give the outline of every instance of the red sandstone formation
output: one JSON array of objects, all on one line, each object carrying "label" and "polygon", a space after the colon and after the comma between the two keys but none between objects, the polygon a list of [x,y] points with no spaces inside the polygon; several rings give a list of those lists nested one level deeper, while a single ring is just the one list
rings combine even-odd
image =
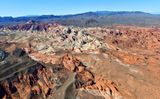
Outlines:
[{"label": "red sandstone formation", "polygon": [[3,94],[4,92],[4,97],[13,99],[17,99],[19,97],[21,99],[26,99],[30,97],[32,97],[32,95],[41,94],[42,94],[44,98],[47,97],[47,96],[51,89],[53,89],[55,87],[55,83],[48,78],[53,77],[53,73],[51,71],[40,64],[37,64],[36,66],[32,68],[34,70],[31,72],[27,72],[19,75],[11,80],[6,80],[1,83],[1,91],[2,89],[4,90]]},{"label": "red sandstone formation", "polygon": [[[80,28],[68,27],[57,25],[56,26],[52,25],[41,24],[29,22],[29,23],[13,26],[9,29],[11,30],[28,31],[28,34],[23,34],[13,37],[6,38],[7,41],[19,43],[22,48],[28,53],[31,58],[39,62],[47,63],[51,63],[53,65],[60,65],[65,72],[71,72],[75,74],[75,84],[77,92],[85,92],[85,94],[91,94],[94,96],[99,96],[108,99],[119,99],[123,98],[132,99],[158,99],[159,95],[160,83],[159,71],[160,72],[159,64],[160,56],[160,28],[148,28],[132,26],[117,26],[101,28],[86,28],[84,29]],[[52,96],[50,92],[51,89],[54,89],[56,84],[51,82],[54,80],[49,78],[54,75],[53,71],[42,65],[43,69],[38,68],[32,70],[37,72],[35,74],[28,72],[22,73],[21,75],[13,77],[13,79],[9,80],[7,79],[3,81],[0,87],[3,92],[2,94],[4,98],[15,98],[20,97],[26,98],[32,95],[39,94],[43,97]],[[7,52],[12,52],[16,48],[16,44],[12,44],[4,50]],[[61,74],[62,79],[65,74]],[[103,75],[103,77],[99,77],[99,74]],[[32,30],[33,34],[29,32]],[[39,67],[37,64],[35,67]]]},{"label": "red sandstone formation", "polygon": [[[76,80],[75,85],[76,83],[76,88],[83,90],[94,95],[96,95],[104,97],[106,99],[113,99],[111,98],[117,99],[121,99],[122,97],[120,93],[117,88],[117,87],[114,82],[110,81],[111,80],[106,80],[96,75],[93,75],[93,73],[91,71],[87,70],[85,66],[82,63],[72,56],[68,55],[67,55],[62,58],[62,62],[64,66],[65,67],[69,70],[70,70],[76,73],[76,77],[75,78]],[[91,92],[94,91],[95,91],[95,93]]]}]

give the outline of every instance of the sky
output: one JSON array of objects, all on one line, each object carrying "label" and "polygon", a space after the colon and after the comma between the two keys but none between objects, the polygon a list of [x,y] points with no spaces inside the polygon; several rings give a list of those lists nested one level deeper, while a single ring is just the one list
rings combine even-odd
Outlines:
[{"label": "sky", "polygon": [[16,17],[20,16],[37,15],[57,15],[74,14],[81,13],[91,11],[140,11],[152,13],[160,13],[160,0],[1,0],[0,3],[0,16],[11,16]]}]

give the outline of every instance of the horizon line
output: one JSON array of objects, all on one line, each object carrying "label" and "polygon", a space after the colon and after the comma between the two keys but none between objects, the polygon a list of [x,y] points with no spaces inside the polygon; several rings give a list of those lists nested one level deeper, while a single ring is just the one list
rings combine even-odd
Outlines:
[{"label": "horizon line", "polygon": [[157,14],[155,15],[160,14],[160,12],[148,12],[135,10],[131,11],[130,10],[126,11],[125,10],[123,11],[124,10],[118,11],[119,10],[115,11],[104,10],[102,11],[90,11],[75,13],[61,14],[40,14],[32,15],[28,15],[14,16],[0,16],[1,17],[3,18],[8,17],[16,18],[23,17],[29,17],[40,16],[51,15],[56,16],[60,16],[73,15],[82,14],[91,12],[95,13],[93,12],[139,12],[151,14]]}]

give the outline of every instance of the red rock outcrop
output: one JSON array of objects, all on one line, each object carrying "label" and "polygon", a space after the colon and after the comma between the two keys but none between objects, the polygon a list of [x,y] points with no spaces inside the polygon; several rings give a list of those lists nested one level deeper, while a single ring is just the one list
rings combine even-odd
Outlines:
[{"label": "red rock outcrop", "polygon": [[[22,49],[18,48],[16,43],[7,44],[4,43],[1,47],[4,51],[2,52],[1,50],[1,54],[5,54],[5,57],[1,60],[0,61],[1,70],[0,75],[0,98],[7,99],[24,99],[33,98],[37,96],[39,96],[43,98],[45,98],[52,94],[54,90],[58,89],[57,88],[57,86],[61,86],[67,78],[67,73],[65,69],[59,64],[55,64],[54,67],[48,66],[47,68],[46,64],[40,63],[33,60],[29,57],[28,56]],[[61,80],[62,78],[63,80],[63,81]]]},{"label": "red rock outcrop", "polygon": [[32,95],[41,94],[42,94],[44,98],[49,94],[50,90],[54,88],[55,86],[54,82],[48,79],[53,76],[53,74],[50,70],[46,68],[42,65],[41,64],[37,64],[33,69],[32,67],[33,71],[31,72],[27,71],[29,72],[23,73],[21,74],[16,77],[15,77],[11,80],[5,80],[1,82],[1,89],[5,90],[4,91],[4,96],[5,96],[12,99],[17,99],[19,97],[21,99],[26,99],[30,97],[32,97]]},{"label": "red rock outcrop", "polygon": [[72,56],[68,55],[67,55],[62,58],[62,63],[67,69],[76,73],[75,80],[76,80],[75,82],[76,88],[87,92],[91,94],[104,97],[106,99],[113,99],[111,98],[117,99],[121,99],[122,97],[122,96],[117,88],[116,84],[113,82],[109,80],[103,79],[102,77],[95,75],[89,70],[88,71],[87,67],[82,64],[82,63]]},{"label": "red rock outcrop", "polygon": [[55,23],[45,23],[31,20],[29,21],[28,22],[15,25],[10,25],[0,26],[0,30],[4,30],[17,31],[47,31],[49,27],[57,26],[59,24]]},{"label": "red rock outcrop", "polygon": [[117,90],[117,85],[113,82],[109,80],[104,79],[101,77],[96,76],[95,79],[95,84],[87,86],[81,88],[81,90],[85,90],[83,91],[88,92],[94,95],[101,96],[102,96],[106,99],[122,99],[122,97],[118,89]]}]

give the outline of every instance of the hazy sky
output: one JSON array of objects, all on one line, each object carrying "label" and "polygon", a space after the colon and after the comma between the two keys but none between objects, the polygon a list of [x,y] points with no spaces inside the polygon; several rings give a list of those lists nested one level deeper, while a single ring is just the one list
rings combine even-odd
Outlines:
[{"label": "hazy sky", "polygon": [[141,11],[155,13],[159,13],[160,11],[160,0],[0,0],[0,16],[16,16],[35,15],[41,15],[46,14],[44,15],[52,14],[57,15],[72,14],[85,12],[90,11]]}]

